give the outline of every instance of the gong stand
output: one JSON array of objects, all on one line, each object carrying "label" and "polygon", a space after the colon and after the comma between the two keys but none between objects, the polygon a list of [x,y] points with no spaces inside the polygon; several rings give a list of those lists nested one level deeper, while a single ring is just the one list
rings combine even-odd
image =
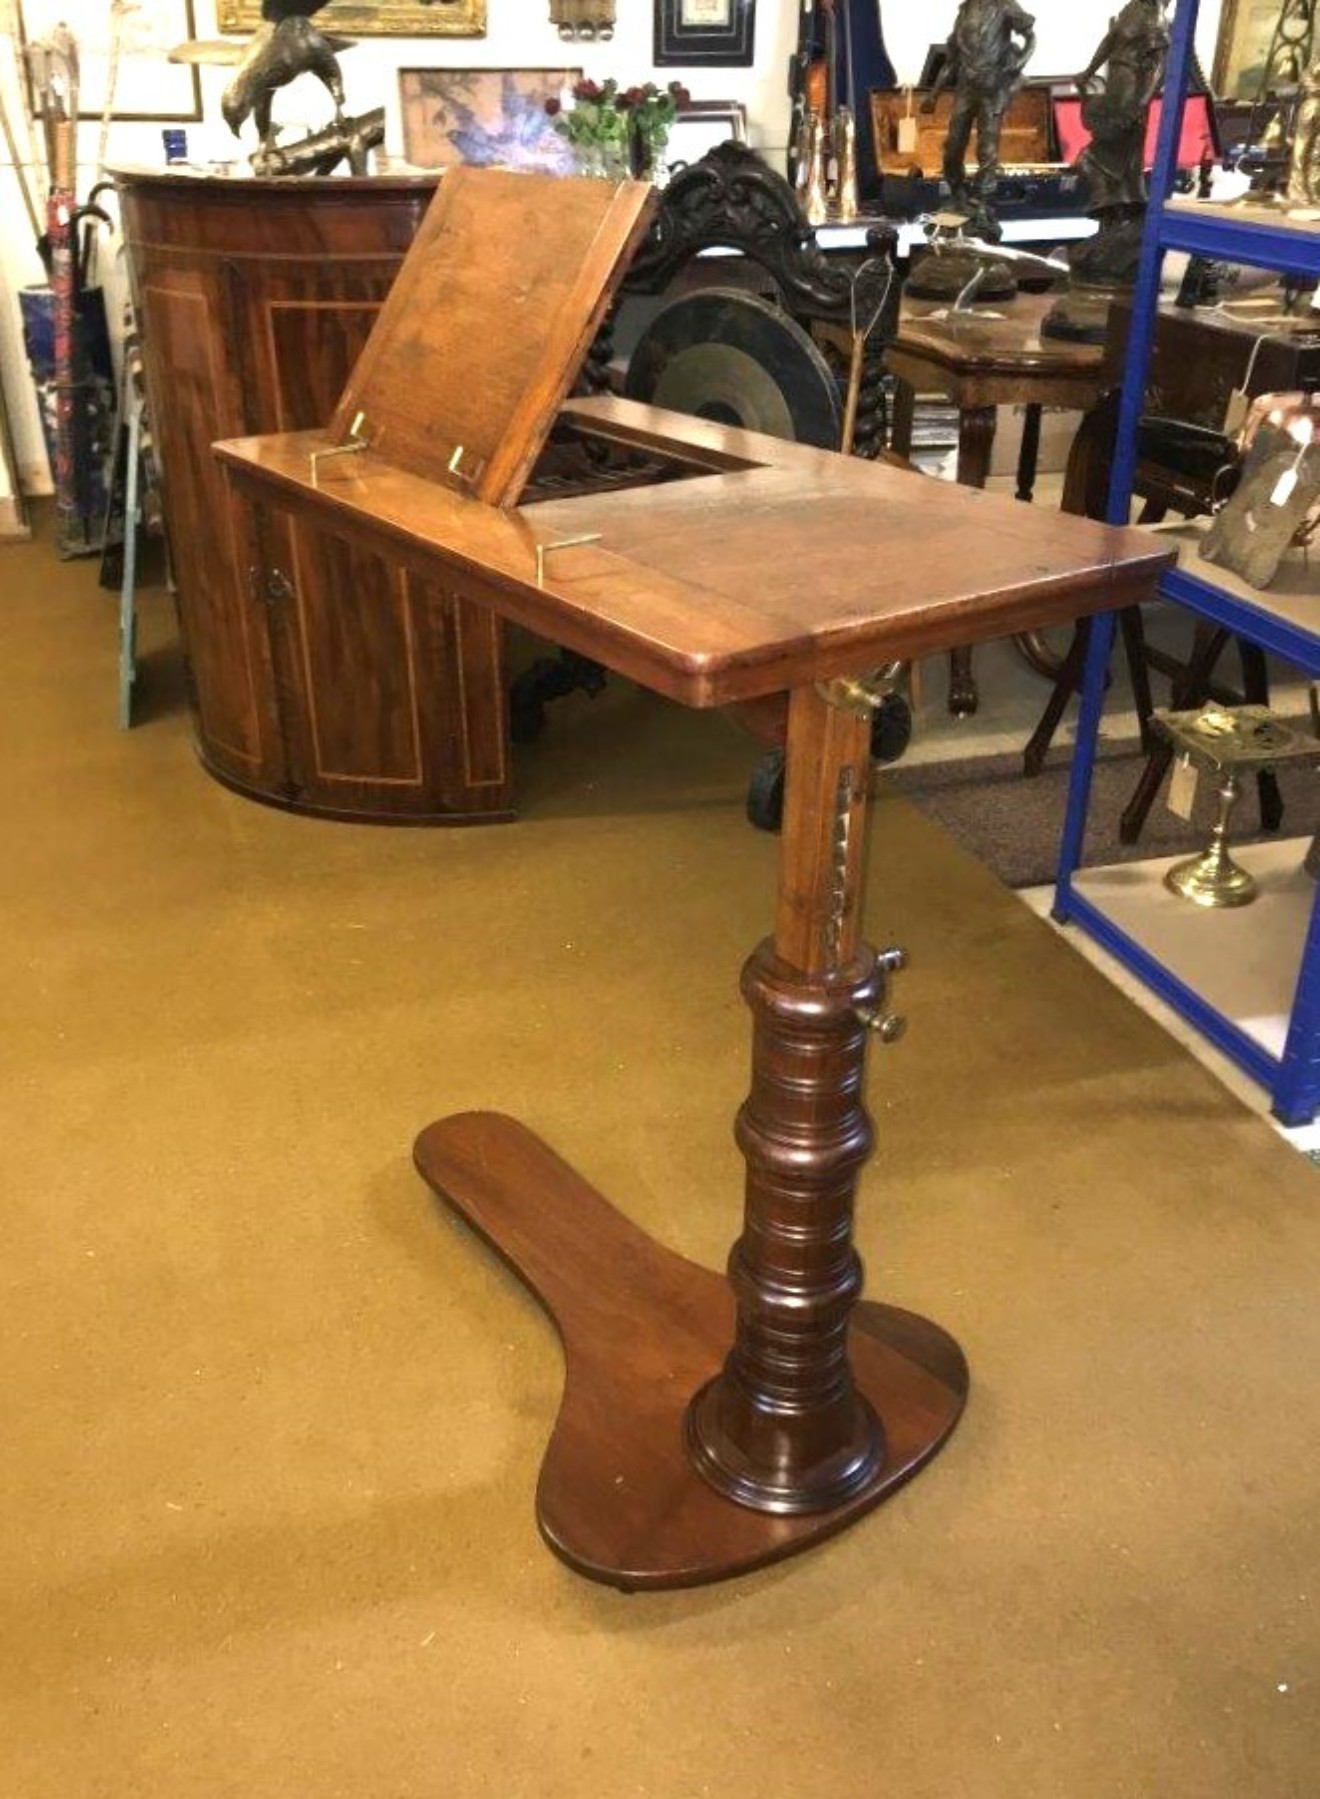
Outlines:
[{"label": "gong stand", "polygon": [[[732,141],[714,148],[693,164],[680,167],[663,190],[648,233],[631,262],[620,288],[621,295],[653,296],[665,293],[684,269],[705,250],[734,250],[764,269],[774,283],[776,299],[790,317],[806,329],[817,323],[847,331],[857,309],[868,311],[866,295],[856,295],[849,258],[823,254],[791,185],[749,148]],[[889,283],[884,314],[869,338],[861,378],[854,453],[869,458],[880,453],[886,438],[883,350],[898,321],[899,282]],[[891,226],[875,226],[867,234],[867,258],[896,258],[898,237]],[[590,353],[589,366],[599,379],[610,359],[613,327],[607,320],[605,340]],[[603,381],[590,391],[604,391]]]}]

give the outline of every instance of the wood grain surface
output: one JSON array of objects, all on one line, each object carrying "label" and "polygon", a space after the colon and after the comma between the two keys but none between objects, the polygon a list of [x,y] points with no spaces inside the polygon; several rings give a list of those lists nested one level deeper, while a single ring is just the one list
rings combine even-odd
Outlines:
[{"label": "wood grain surface", "polygon": [[691,1394],[717,1372],[734,1332],[734,1302],[727,1280],[652,1241],[516,1119],[472,1112],[433,1123],[417,1139],[415,1157],[420,1174],[503,1258],[549,1312],[564,1345],[566,1383],[537,1486],[537,1521],[552,1549],[584,1575],[624,1588],[695,1586],[790,1556],[847,1527],[913,1476],[939,1449],[958,1420],[967,1396],[967,1369],[960,1349],[938,1326],[897,1308],[864,1303],[855,1310],[849,1348],[857,1385],[882,1423],[885,1457],[872,1483],[844,1504],[817,1515],[771,1516],[726,1499],[695,1472],[683,1450],[684,1419]]},{"label": "wood grain surface", "polygon": [[451,459],[462,450],[457,477],[475,497],[499,507],[514,504],[588,350],[655,202],[650,183],[543,175],[506,169],[457,167],[441,183],[361,357],[344,390],[329,430],[332,442],[344,443],[359,412],[383,459],[431,480],[455,485]]},{"label": "wood grain surface", "polygon": [[[536,504],[507,512],[466,498],[369,454],[326,467],[319,488],[311,480],[310,453],[326,441],[316,432],[223,443],[216,450],[245,488],[289,508],[315,515],[447,582],[505,616],[688,705],[717,706],[901,658],[1048,625],[1146,597],[1171,555],[1152,534],[1044,512],[898,469],[704,423],[696,434],[699,456],[708,460],[716,439],[743,468],[650,487]],[[694,420],[609,398],[573,406],[571,415],[585,427],[595,418],[613,433],[624,423],[670,443],[679,460]],[[554,553],[537,583],[537,546],[598,533],[599,541]]]}]

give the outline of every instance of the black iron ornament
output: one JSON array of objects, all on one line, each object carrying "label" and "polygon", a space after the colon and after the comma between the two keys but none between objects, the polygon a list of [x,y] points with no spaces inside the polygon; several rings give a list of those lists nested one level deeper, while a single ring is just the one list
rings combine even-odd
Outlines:
[{"label": "black iron ornament", "polygon": [[654,60],[656,64],[725,67],[751,66],[754,56],[756,0],[655,0]]}]

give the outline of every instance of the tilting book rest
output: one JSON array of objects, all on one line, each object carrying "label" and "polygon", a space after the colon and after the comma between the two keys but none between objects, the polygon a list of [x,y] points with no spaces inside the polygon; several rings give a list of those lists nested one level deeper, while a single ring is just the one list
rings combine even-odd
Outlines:
[{"label": "tilting book rest", "polygon": [[[422,1131],[415,1152],[422,1175],[511,1265],[552,1314],[564,1342],[567,1384],[538,1487],[538,1521],[553,1549],[584,1574],[627,1588],[709,1582],[793,1553],[851,1523],[916,1472],[952,1431],[967,1396],[967,1368],[956,1342],[931,1321],[866,1301],[851,1229],[854,1191],[873,1138],[862,1095],[867,1039],[897,1034],[887,991],[902,954],[871,949],[861,935],[870,738],[868,672],[884,664],[1129,604],[1147,593],[1168,555],[1153,537],[1018,505],[898,470],[616,400],[565,400],[647,211],[645,186],[466,170],[446,176],[329,430],[223,443],[217,449],[240,493],[404,565],[672,699],[700,708],[787,698],[788,781],[773,932],[746,963],[742,989],[754,1018],[751,1091],[735,1127],[747,1168],[745,1221],[724,1279],[653,1243],[517,1121],[488,1113],[445,1118]],[[534,471],[550,436],[626,473],[562,498],[536,501]]]}]

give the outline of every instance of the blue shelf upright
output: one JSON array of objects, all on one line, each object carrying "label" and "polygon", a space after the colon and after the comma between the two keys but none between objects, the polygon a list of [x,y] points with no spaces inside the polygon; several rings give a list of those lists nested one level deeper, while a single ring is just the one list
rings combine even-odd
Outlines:
[{"label": "blue shelf upright", "polygon": [[[1172,968],[1167,959],[1143,943],[1078,886],[1108,669],[1114,640],[1115,614],[1093,620],[1054,902],[1055,918],[1082,928],[1268,1090],[1276,1117],[1288,1125],[1307,1123],[1320,1111],[1320,898],[1310,912],[1282,1053],[1274,1054]],[[1162,112],[1122,387],[1107,514],[1111,523],[1128,523],[1136,474],[1138,428],[1144,407],[1165,253],[1175,249],[1320,282],[1320,224],[1292,221],[1263,205],[1226,206],[1173,197],[1179,139],[1200,0],[1179,0],[1173,21]],[[1160,597],[1252,641],[1320,680],[1320,604],[1315,607],[1316,630],[1310,629],[1305,608],[1275,604],[1270,593],[1248,594],[1216,581],[1213,569],[1174,567],[1160,580]],[[1251,906],[1235,914],[1235,928],[1247,933],[1258,927]]]}]

